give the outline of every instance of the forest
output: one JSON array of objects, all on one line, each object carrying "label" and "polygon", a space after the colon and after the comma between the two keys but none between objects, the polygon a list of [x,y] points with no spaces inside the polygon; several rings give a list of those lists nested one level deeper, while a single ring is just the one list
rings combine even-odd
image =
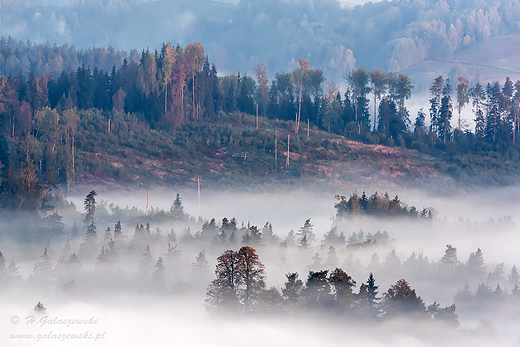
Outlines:
[{"label": "forest", "polygon": [[[10,236],[3,234],[0,255],[0,291],[24,300],[25,296],[42,298],[38,310],[57,311],[60,302],[82,299],[92,302],[123,294],[164,300],[197,300],[212,319],[268,319],[308,317],[352,324],[371,324],[376,330],[393,321],[406,322],[407,326],[444,331],[450,339],[497,338],[497,329],[491,320],[497,322],[513,313],[501,308],[516,308],[520,303],[520,277],[516,264],[485,262],[485,252],[480,247],[469,253],[466,261],[460,260],[457,246],[447,244],[441,257],[435,260],[422,253],[404,253],[402,246],[408,237],[401,232],[404,228],[438,235],[445,228],[455,241],[466,227],[464,221],[453,224],[437,217],[434,208],[423,208],[423,212],[411,218],[409,211],[417,209],[386,193],[381,196],[376,192],[368,196],[351,193],[349,199],[338,196],[339,203],[334,206],[337,213],[328,231],[316,230],[310,217],[283,237],[268,220],[262,227],[228,218],[196,219],[185,211],[182,198],[178,192],[169,210],[154,208],[148,211],[125,208],[98,199],[97,191],[90,191],[83,200],[83,214],[73,208],[63,216],[66,224],[54,213],[58,223],[53,233],[24,235],[25,242],[18,241],[16,247],[11,241],[22,236],[13,230]],[[468,232],[484,236],[490,229],[503,233],[511,227],[516,228],[515,222],[489,224],[485,221],[473,221]],[[367,200],[365,215],[360,215],[360,209],[345,209],[341,202],[359,202],[362,207]],[[471,317],[481,319],[475,329],[466,329]],[[380,226],[388,226],[391,232],[376,230]],[[498,307],[502,315],[491,315]],[[373,219],[382,221],[378,225],[371,223]],[[361,224],[366,231],[357,229]]]},{"label": "forest", "polygon": [[488,55],[482,50],[502,42],[519,42],[520,1],[383,1],[353,6],[342,0],[219,0],[215,1],[83,0],[24,1],[4,0],[0,6],[0,294],[4,298],[0,311],[0,345],[55,345],[55,340],[90,339],[102,345],[161,345],[214,346],[246,343],[252,347],[270,345],[333,346],[340,344],[415,346],[515,345],[519,343],[520,279],[518,268],[518,205],[520,82],[516,67],[514,44]]},{"label": "forest", "polygon": [[[467,1],[448,0],[444,1],[379,1],[349,6],[349,1],[320,0],[304,1],[244,0],[203,1],[195,3],[187,1],[156,1],[140,0],[102,1],[86,0],[82,1],[58,0],[48,2],[5,0],[2,4],[4,10],[3,27],[4,35],[40,43],[74,44],[77,49],[112,46],[128,50],[137,47],[159,48],[164,41],[180,42],[182,46],[200,40],[208,49],[208,54],[224,72],[240,71],[252,73],[255,65],[264,62],[272,73],[297,68],[297,57],[305,56],[333,82],[339,84],[344,73],[356,66],[363,66],[370,70],[377,68],[387,71],[397,72],[425,60],[440,61],[450,59],[454,53],[491,38],[519,34],[519,0]],[[27,63],[20,57],[4,57],[5,64],[11,67]],[[58,58],[52,65],[59,73],[64,69],[71,71]],[[94,68],[93,64],[85,62],[86,66]],[[98,67],[106,70],[112,67]]]},{"label": "forest", "polygon": [[[77,53],[73,48],[41,45],[26,47],[26,56],[51,58],[50,52],[66,61],[66,54],[73,54],[72,67],[81,58],[81,65],[74,69],[61,71],[56,77],[46,72],[36,76],[31,63],[29,71],[12,72],[1,78],[0,87],[2,185],[3,204],[19,209],[26,205],[35,210],[34,195],[38,200],[46,187],[61,185],[74,186],[80,176],[87,174],[102,178],[114,178],[122,182],[138,177],[119,161],[104,165],[96,158],[101,153],[131,161],[140,160],[132,150],[144,150],[147,156],[182,163],[185,157],[194,159],[178,165],[178,171],[187,173],[175,181],[180,183],[198,168],[187,166],[204,164],[204,156],[226,156],[247,158],[248,151],[257,161],[237,165],[246,176],[254,172],[273,172],[288,168],[285,149],[292,135],[292,151],[301,158],[297,163],[307,158],[339,158],[350,149],[326,138],[326,134],[338,135],[363,143],[414,149],[441,159],[440,168],[457,179],[476,180],[495,170],[502,179],[518,170],[518,114],[520,110],[520,83],[507,78],[502,86],[499,82],[472,85],[462,76],[455,81],[439,76],[431,83],[429,104],[418,111],[413,123],[406,105],[414,89],[407,75],[355,68],[343,75],[348,87],[344,92],[326,81],[320,69],[311,69],[309,61],[299,58],[299,67],[291,72],[277,74],[270,81],[264,64],[257,64],[255,77],[238,74],[219,76],[216,66],[210,63],[200,43],[190,43],[184,48],[167,43],[158,53],[143,50],[138,61],[125,59],[120,67],[113,63],[111,71],[85,64],[117,61],[123,56],[112,49],[95,49]],[[6,54],[19,55],[22,43],[4,41]],[[474,127],[460,117],[464,107],[470,108],[474,117]],[[328,155],[315,151],[319,147],[328,147]],[[297,166],[290,168],[294,175],[302,175]],[[369,109],[369,97],[377,107]],[[275,164],[266,164],[271,160],[274,151]]]}]

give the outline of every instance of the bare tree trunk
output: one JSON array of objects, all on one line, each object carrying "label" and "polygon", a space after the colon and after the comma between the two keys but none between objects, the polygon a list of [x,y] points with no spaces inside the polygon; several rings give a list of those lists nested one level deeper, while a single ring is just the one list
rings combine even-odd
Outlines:
[{"label": "bare tree trunk", "polygon": [[194,91],[195,83],[195,74],[193,74],[192,81],[192,116],[194,120],[195,118],[195,95]]},{"label": "bare tree trunk", "polygon": [[460,107],[458,111],[459,112],[458,123],[458,127],[459,135],[460,137],[461,125],[461,112]]},{"label": "bare tree trunk", "polygon": [[201,200],[201,196],[200,181],[200,177],[199,175],[197,179],[198,191],[198,215],[200,218],[200,212]]},{"label": "bare tree trunk", "polygon": [[72,171],[73,185],[75,188],[75,132],[76,131],[72,130]]},{"label": "bare tree trunk", "polygon": [[373,131],[375,131],[376,127],[377,110],[377,98],[374,94],[374,116],[373,127]]},{"label": "bare tree trunk", "polygon": [[513,121],[513,132],[512,130],[513,143],[515,146],[516,142],[516,113]]},{"label": "bare tree trunk", "polygon": [[290,135],[288,135],[287,151],[286,162],[286,167],[290,166],[289,165],[290,148]]},{"label": "bare tree trunk", "polygon": [[274,159],[275,169],[277,168],[277,130],[275,130],[275,155]]},{"label": "bare tree trunk", "polygon": [[303,75],[303,69],[301,72],[301,79],[299,95],[299,106],[297,120],[296,129],[295,133],[298,134],[300,121],[301,117],[301,103],[302,93]]}]

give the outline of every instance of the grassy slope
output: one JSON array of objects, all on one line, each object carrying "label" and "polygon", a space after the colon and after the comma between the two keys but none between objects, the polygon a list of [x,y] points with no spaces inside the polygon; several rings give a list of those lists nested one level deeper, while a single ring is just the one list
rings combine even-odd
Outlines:
[{"label": "grassy slope", "polygon": [[[434,190],[449,191],[463,185],[511,183],[502,179],[513,173],[515,166],[498,158],[434,156],[403,148],[366,144],[349,140],[343,137],[311,129],[309,138],[305,129],[295,136],[291,123],[261,119],[259,129],[256,130],[254,117],[245,115],[232,115],[218,122],[193,124],[171,132],[149,130],[141,126],[131,127],[127,130],[115,130],[109,135],[102,132],[93,132],[78,140],[77,180],[79,184],[100,184],[162,186],[169,185],[193,185],[199,176],[207,184],[228,187],[251,185],[277,186],[281,184],[307,184],[311,182],[320,186],[381,187],[386,189],[397,186],[420,187],[431,186]],[[278,167],[274,166],[274,149],[275,129],[278,133]],[[287,135],[291,135],[290,147],[291,151],[289,168],[285,166],[287,147]]]}]

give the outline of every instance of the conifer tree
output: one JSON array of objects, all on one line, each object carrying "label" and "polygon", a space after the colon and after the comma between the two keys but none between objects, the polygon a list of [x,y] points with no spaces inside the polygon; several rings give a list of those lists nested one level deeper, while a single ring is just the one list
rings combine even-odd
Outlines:
[{"label": "conifer tree", "polygon": [[441,141],[445,142],[448,140],[451,133],[451,121],[453,109],[452,101],[451,100],[452,88],[449,77],[447,78],[444,85],[442,89],[442,94],[441,103],[439,111],[438,126],[438,136]]},{"label": "conifer tree", "polygon": [[197,255],[195,263],[191,264],[193,271],[197,273],[202,273],[206,271],[209,267],[208,266],[208,261],[205,254],[205,250],[203,250]]},{"label": "conifer tree", "polygon": [[492,84],[488,83],[486,89],[487,104],[486,105],[487,112],[486,113],[486,128],[485,130],[486,138],[491,144],[496,142],[501,120],[501,108],[502,96],[500,86],[498,82]]},{"label": "conifer tree", "polygon": [[304,235],[306,237],[306,241],[310,244],[314,241],[315,241],[315,236],[313,232],[313,225],[311,224],[311,220],[310,218],[305,221],[304,225],[300,228],[296,234],[296,236],[300,237],[300,239],[303,239]]},{"label": "conifer tree", "polygon": [[484,110],[486,97],[485,92],[479,82],[474,87],[469,90],[469,95],[470,93],[472,99],[473,113],[475,116],[475,135],[482,140],[485,136],[486,122],[484,115]]},{"label": "conifer tree", "polygon": [[159,291],[163,291],[164,289],[165,283],[164,262],[163,258],[159,257],[155,265],[155,269],[152,275],[151,281],[153,286],[155,290]]},{"label": "conifer tree", "polygon": [[184,218],[184,211],[182,203],[182,200],[179,193],[177,193],[176,196],[175,200],[170,210],[170,213],[172,213],[174,220],[183,220]]},{"label": "conifer tree", "polygon": [[457,258],[457,249],[451,245],[447,245],[447,250],[446,248],[445,253],[441,259],[441,264],[449,268],[453,268],[459,265],[460,263]]},{"label": "conifer tree", "polygon": [[468,260],[466,264],[466,269],[469,276],[473,276],[477,279],[483,276],[486,272],[486,267],[484,263],[483,254],[480,248],[478,248],[476,252],[474,252],[470,253]]},{"label": "conifer tree", "polygon": [[282,292],[285,299],[288,303],[294,304],[299,301],[302,289],[303,289],[303,282],[298,277],[298,273],[289,273],[285,275],[287,280],[284,285]]},{"label": "conifer tree", "polygon": [[510,271],[510,273],[508,276],[508,280],[511,285],[517,285],[520,281],[520,275],[516,266],[514,264]]},{"label": "conifer tree", "polygon": [[315,308],[327,306],[331,304],[333,299],[331,292],[331,288],[329,282],[327,278],[328,270],[323,270],[319,271],[310,271],[307,279],[305,287],[302,292],[305,299],[307,307]]},{"label": "conifer tree", "polygon": [[375,280],[372,272],[371,272],[366,283],[368,306],[369,310],[373,311],[373,312],[377,311],[378,303],[377,305],[377,301],[380,299],[377,297],[378,293],[378,288],[380,287],[375,285]]},{"label": "conifer tree", "polygon": [[114,231],[114,240],[119,242],[122,241],[122,237],[123,237],[122,233],[122,229],[121,222],[119,221],[115,224]]},{"label": "conifer tree", "polygon": [[341,268],[337,268],[329,274],[328,280],[331,286],[334,299],[338,308],[346,308],[350,303],[353,299],[353,294],[352,289],[356,286],[356,282],[345,272]]},{"label": "conifer tree", "polygon": [[95,196],[98,194],[93,190],[87,195],[84,201],[84,210],[87,212],[84,222],[87,228],[87,233],[86,231],[87,236],[96,236],[95,213],[96,207],[96,203]]},{"label": "conifer tree", "polygon": [[437,134],[439,130],[440,120],[440,111],[441,107],[442,91],[444,83],[444,79],[442,75],[440,75],[433,81],[432,85],[429,90],[432,96],[430,100],[430,108],[429,112],[430,116],[430,132]]},{"label": "conifer tree", "polygon": [[410,286],[406,280],[400,279],[385,292],[383,300],[385,315],[390,316],[400,315],[404,313],[411,314],[423,314],[426,308],[422,300]]}]

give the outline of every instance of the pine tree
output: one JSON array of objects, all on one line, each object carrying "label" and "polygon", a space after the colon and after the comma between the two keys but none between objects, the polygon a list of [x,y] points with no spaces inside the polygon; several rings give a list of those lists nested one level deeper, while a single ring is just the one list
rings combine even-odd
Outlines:
[{"label": "pine tree", "polygon": [[1,251],[0,252],[0,276],[3,271],[5,271],[6,261]]},{"label": "pine tree", "polygon": [[439,130],[440,120],[440,114],[443,85],[444,85],[444,79],[442,74],[435,79],[430,88],[430,92],[432,96],[430,100],[430,108],[429,112],[430,116],[430,132],[437,134]]},{"label": "pine tree", "polygon": [[314,308],[327,306],[332,303],[333,298],[331,294],[331,288],[327,278],[328,270],[316,271],[318,272],[310,271],[307,279],[305,288],[301,291],[305,299],[307,306]]},{"label": "pine tree", "polygon": [[336,303],[338,309],[347,307],[353,299],[353,294],[352,289],[356,286],[356,282],[346,273],[340,268],[337,268],[329,274],[328,280],[332,288],[333,296]]},{"label": "pine tree", "polygon": [[422,135],[422,134],[425,130],[425,121],[426,115],[423,110],[423,108],[421,108],[417,111],[417,115],[414,124],[414,132]]},{"label": "pine tree", "polygon": [[448,306],[444,308],[440,308],[440,305],[436,302],[435,302],[427,307],[426,311],[432,320],[437,321],[441,321],[447,324],[453,328],[459,327],[458,316],[455,312],[456,308],[455,304]]},{"label": "pine tree", "polygon": [[486,89],[487,104],[486,123],[486,139],[491,143],[496,143],[498,133],[501,120],[501,108],[502,96],[500,86],[498,82],[492,84],[488,83]]},{"label": "pine tree", "polygon": [[486,120],[484,116],[484,111],[485,101],[486,97],[485,92],[479,82],[474,87],[470,89],[469,94],[471,95],[473,108],[473,112],[475,116],[475,135],[482,140],[485,136],[486,126]]},{"label": "pine tree", "polygon": [[441,103],[439,111],[438,126],[438,131],[437,135],[442,142],[446,142],[449,137],[451,133],[451,122],[453,107],[451,99],[452,89],[449,78],[447,78],[444,85],[442,89],[442,96]]},{"label": "pine tree", "polygon": [[176,193],[176,198],[170,210],[170,212],[173,216],[174,220],[180,220],[180,221],[184,220],[185,214],[184,216],[184,211],[182,203],[182,200],[179,193]]},{"label": "pine tree", "polygon": [[268,243],[273,244],[277,244],[280,242],[280,238],[276,235],[274,234],[272,225],[270,222],[266,222],[266,223],[263,227],[261,233],[266,244]]},{"label": "pine tree", "polygon": [[416,314],[423,314],[426,308],[422,300],[410,286],[406,280],[401,279],[396,282],[396,284],[391,286],[384,295],[383,302],[385,315],[392,316],[399,315],[404,313],[409,314],[415,313]]},{"label": "pine tree", "polygon": [[377,297],[378,293],[378,288],[380,287],[375,285],[375,280],[372,272],[371,272],[366,283],[368,306],[369,310],[373,312],[375,314],[377,311],[378,303],[376,302],[380,299]]},{"label": "pine tree", "polygon": [[310,218],[305,221],[304,225],[300,228],[296,234],[296,236],[300,237],[300,241],[304,237],[306,237],[306,241],[307,241],[309,245],[314,241],[315,241],[315,236],[313,232],[313,225],[311,224],[311,220]]},{"label": "pine tree", "polygon": [[196,258],[196,262],[191,264],[193,272],[200,273],[206,272],[209,267],[208,266],[208,261],[205,254],[205,250],[201,250]]},{"label": "pine tree", "polygon": [[153,286],[155,290],[159,291],[163,291],[164,289],[165,283],[164,262],[163,258],[159,257],[155,265],[155,270],[152,275],[151,281]]},{"label": "pine tree", "polygon": [[123,235],[122,234],[122,229],[121,222],[119,221],[115,224],[114,231],[114,240],[121,243]]},{"label": "pine tree", "polygon": [[326,262],[327,266],[332,267],[334,267],[338,265],[339,261],[335,247],[334,247],[331,245],[328,250],[327,255],[327,260]]},{"label": "pine tree", "polygon": [[352,97],[355,103],[354,105],[355,115],[355,121],[359,126],[359,123],[364,121],[368,125],[370,121],[365,118],[367,101],[365,96],[372,90],[368,87],[369,77],[369,73],[362,66],[357,69],[352,69],[352,71],[346,75],[346,80],[352,91]]},{"label": "pine tree", "polygon": [[294,304],[298,302],[300,298],[301,292],[303,288],[303,283],[298,277],[298,273],[287,273],[286,276],[287,281],[286,281],[283,289],[282,290],[283,295],[286,301],[291,304]]},{"label": "pine tree", "polygon": [[457,258],[457,249],[451,245],[446,245],[447,248],[444,255],[441,259],[441,264],[449,268],[453,268],[459,265],[460,263]]},{"label": "pine tree", "polygon": [[517,285],[520,281],[520,275],[516,266],[514,264],[510,271],[510,273],[508,276],[508,280],[511,285]]},{"label": "pine tree", "polygon": [[87,236],[96,236],[95,213],[96,207],[96,203],[95,196],[98,194],[93,190],[87,195],[84,201],[84,209],[87,213],[86,218],[85,216],[84,222],[87,228],[87,233],[86,231]]},{"label": "pine tree", "polygon": [[466,264],[466,269],[469,276],[476,277],[476,279],[481,278],[486,272],[486,267],[484,263],[483,254],[480,248],[478,248],[476,252],[472,253],[470,253],[469,258]]},{"label": "pine tree", "polygon": [[307,250],[308,249],[310,245],[308,239],[307,240],[307,235],[304,235],[298,242],[298,247],[303,250]]}]

